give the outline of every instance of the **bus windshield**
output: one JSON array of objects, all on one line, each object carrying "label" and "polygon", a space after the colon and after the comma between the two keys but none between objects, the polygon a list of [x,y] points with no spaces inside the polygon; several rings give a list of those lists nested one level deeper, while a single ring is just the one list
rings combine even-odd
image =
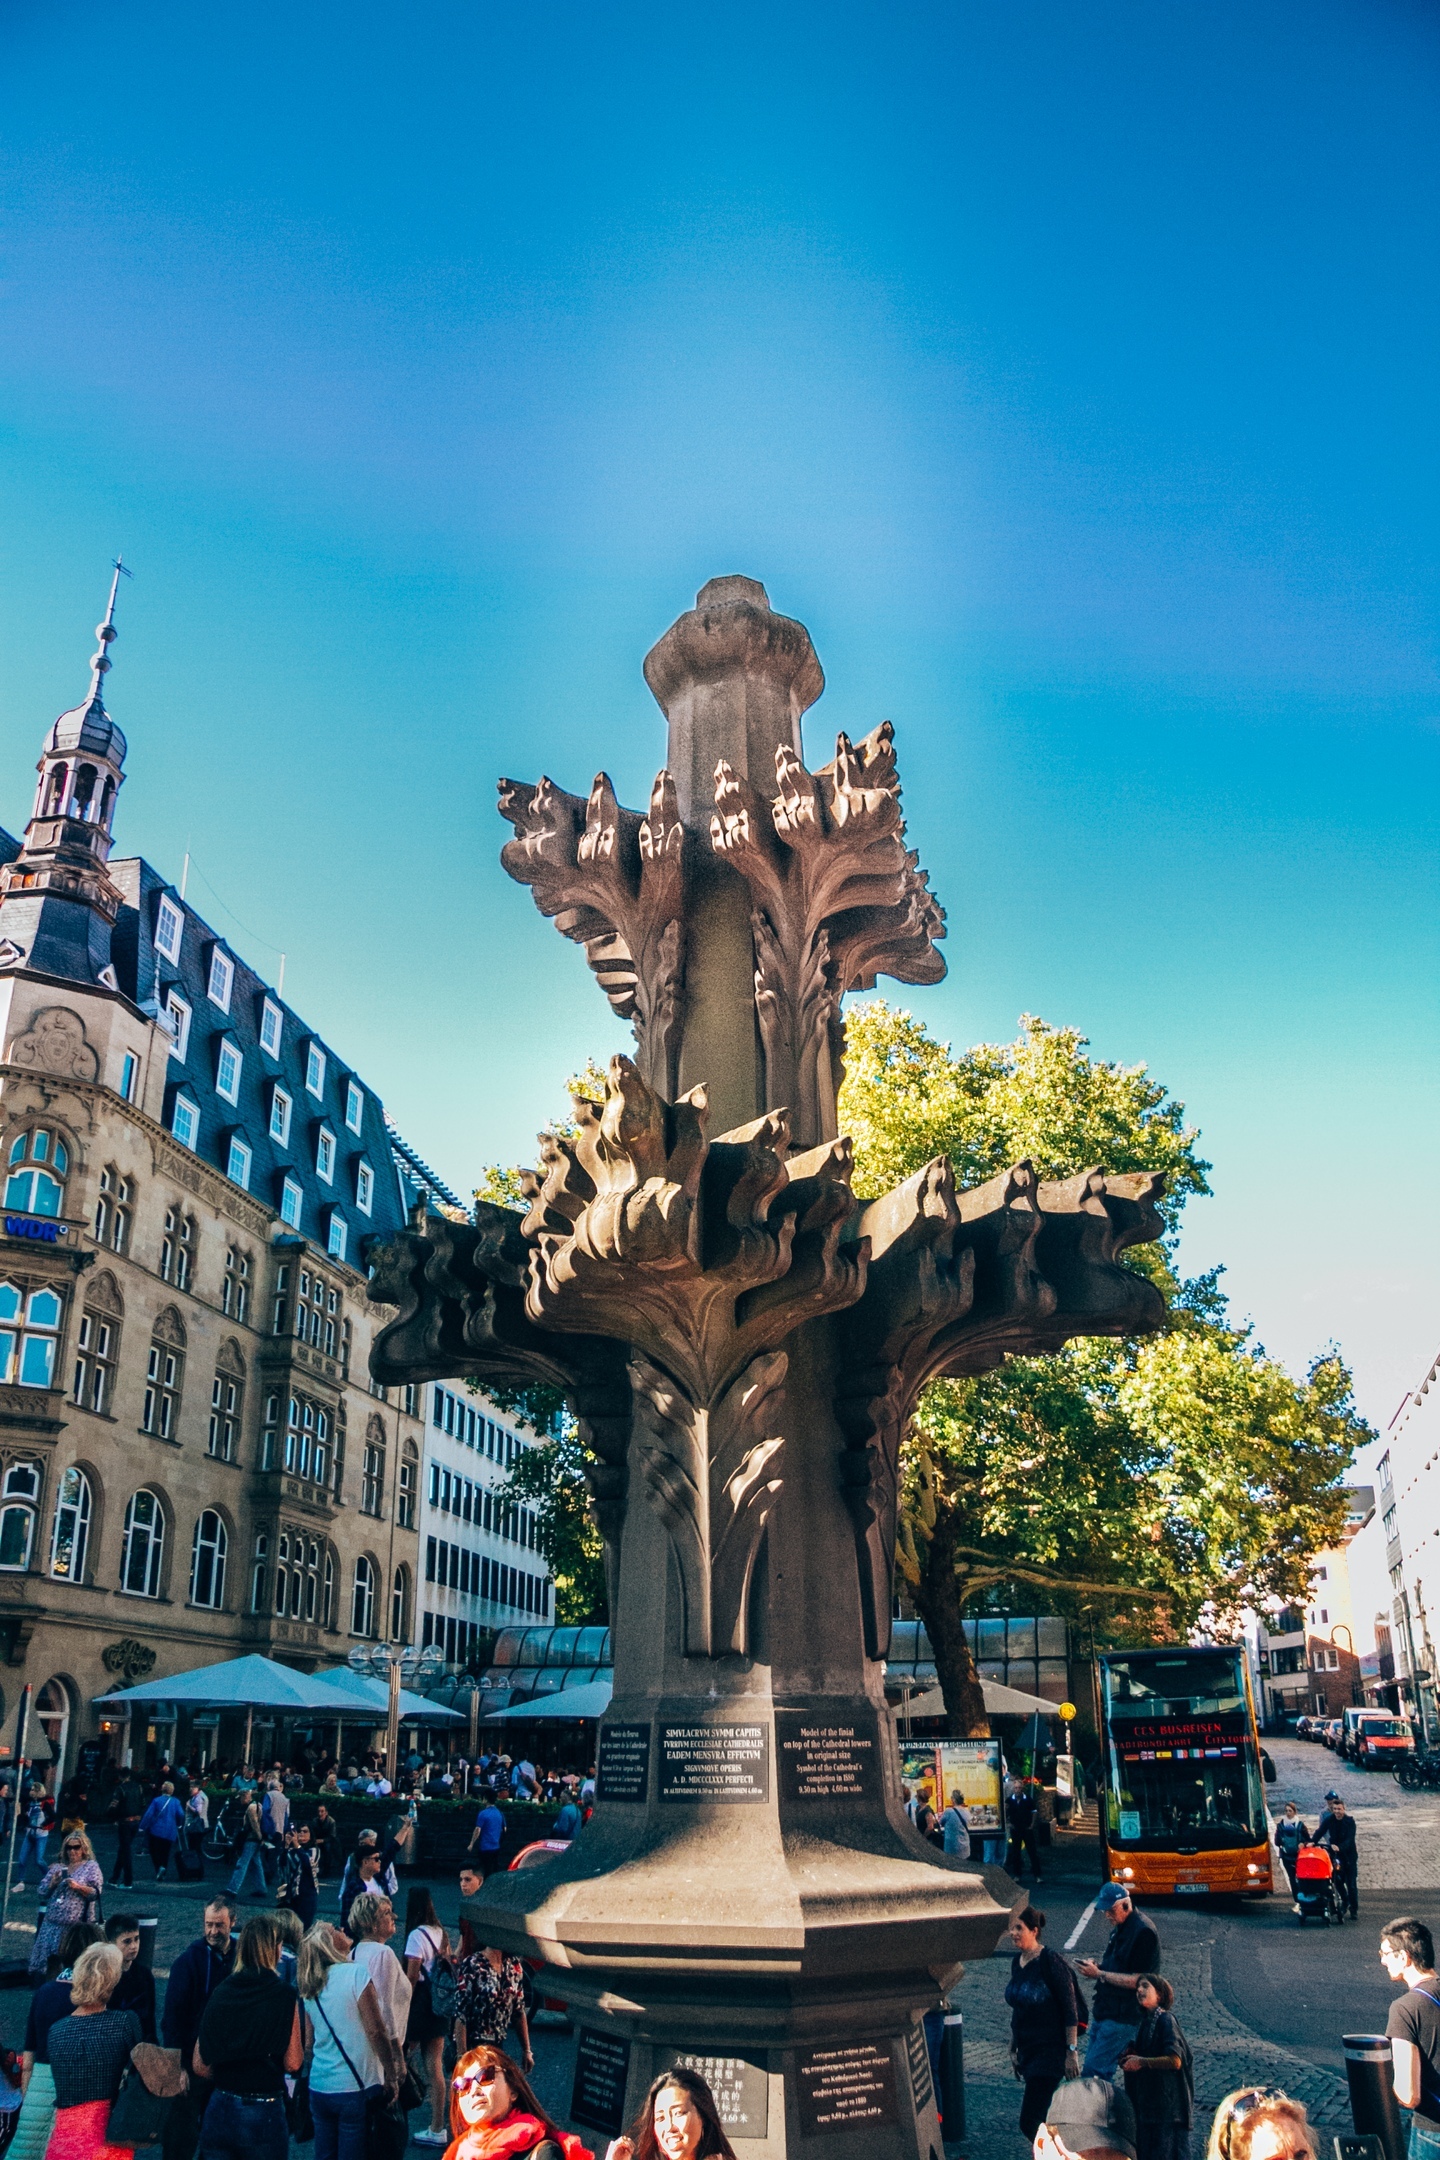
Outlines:
[{"label": "bus windshield", "polygon": [[1263,1844],[1267,1837],[1265,1808],[1240,1651],[1211,1648],[1128,1656],[1111,1652],[1102,1658],[1103,1696],[1109,1759],[1108,1836],[1112,1845],[1194,1851]]}]

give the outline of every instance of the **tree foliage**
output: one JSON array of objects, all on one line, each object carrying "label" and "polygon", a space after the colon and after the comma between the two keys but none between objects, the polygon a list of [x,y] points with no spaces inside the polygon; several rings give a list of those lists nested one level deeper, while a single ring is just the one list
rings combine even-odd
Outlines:
[{"label": "tree foliage", "polygon": [[555,1429],[538,1443],[521,1450],[504,1488],[505,1496],[528,1504],[536,1517],[538,1543],[555,1579],[555,1620],[563,1625],[607,1622],[608,1612],[602,1542],[591,1517],[584,1473],[585,1458],[574,1419],[566,1412],[558,1418]]},{"label": "tree foliage", "polygon": [[966,1607],[986,1596],[1008,1606],[1022,1588],[1032,1609],[1068,1612],[1102,1603],[1116,1633],[1171,1640],[1201,1621],[1225,1629],[1246,1601],[1304,1594],[1308,1557],[1338,1533],[1345,1507],[1339,1480],[1368,1430],[1354,1409],[1349,1372],[1331,1349],[1298,1382],[1229,1318],[1216,1271],[1183,1283],[1174,1271],[1173,1240],[1186,1200],[1209,1191],[1208,1172],[1181,1106],[1144,1069],[1096,1061],[1081,1034],[1026,1016],[1017,1041],[953,1054],[910,1015],[875,1000],[849,1013],[841,1125],[856,1138],[857,1184],[868,1193],[885,1189],[937,1153],[948,1153],[964,1186],[1027,1156],[1048,1179],[1088,1168],[1166,1171],[1165,1240],[1125,1256],[1166,1291],[1171,1320],[1161,1334],[1129,1343],[1082,1337],[1054,1356],[1016,1360],[979,1379],[937,1381],[925,1390],[903,1449],[898,1569],[930,1634],[951,1726],[965,1735],[988,1731],[979,1679],[962,1629]]}]

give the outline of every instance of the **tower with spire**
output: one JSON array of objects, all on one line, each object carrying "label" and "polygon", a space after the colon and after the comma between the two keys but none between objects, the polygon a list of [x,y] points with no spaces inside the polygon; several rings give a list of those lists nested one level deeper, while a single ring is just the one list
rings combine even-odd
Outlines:
[{"label": "tower with spire", "polygon": [[117,794],[124,781],[125,737],[106,709],[102,685],[111,665],[109,649],[117,635],[114,618],[119,581],[128,571],[117,557],[104,619],[97,626],[89,689],[82,703],[58,716],[47,735],[37,769],[39,777],[33,810],[18,857],[0,870],[0,966],[20,967],[72,980],[115,987],[110,937],[124,897],[108,871]]}]

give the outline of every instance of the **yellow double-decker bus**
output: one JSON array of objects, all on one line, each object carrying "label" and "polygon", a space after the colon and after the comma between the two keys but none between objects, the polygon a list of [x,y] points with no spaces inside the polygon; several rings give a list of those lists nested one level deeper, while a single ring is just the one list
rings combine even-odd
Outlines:
[{"label": "yellow double-decker bus", "polygon": [[1142,1895],[1199,1898],[1215,1895],[1264,1896],[1273,1890],[1269,1819],[1264,1798],[1260,1744],[1245,1657],[1241,1647],[1183,1647],[1101,1653],[1098,1660],[1105,1789],[1101,1832],[1109,1874]]}]

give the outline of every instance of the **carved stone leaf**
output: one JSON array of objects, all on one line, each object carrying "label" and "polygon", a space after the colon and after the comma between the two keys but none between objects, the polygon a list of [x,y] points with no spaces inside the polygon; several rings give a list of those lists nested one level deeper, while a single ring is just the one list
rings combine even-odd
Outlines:
[{"label": "carved stone leaf", "polygon": [[630,1368],[635,1402],[635,1452],[647,1496],[664,1523],[677,1561],[684,1597],[684,1652],[691,1656],[748,1655],[750,1590],[761,1538],[782,1487],[784,1437],[774,1429],[782,1412],[787,1358],[774,1351],[752,1360],[711,1409],[696,1407],[669,1376],[643,1356],[633,1357]]}]

